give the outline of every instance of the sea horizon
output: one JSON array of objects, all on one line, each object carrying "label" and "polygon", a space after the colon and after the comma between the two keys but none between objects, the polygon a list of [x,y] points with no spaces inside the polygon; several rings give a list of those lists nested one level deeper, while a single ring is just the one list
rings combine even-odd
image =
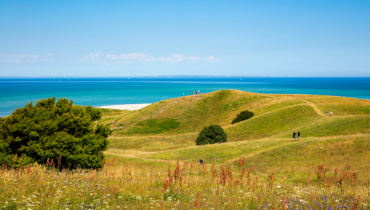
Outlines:
[{"label": "sea horizon", "polygon": [[74,101],[74,104],[81,105],[90,105],[94,107],[128,104],[139,104],[154,103],[166,99],[190,95],[193,92],[200,90],[201,94],[225,89],[240,90],[249,92],[275,94],[329,95],[365,99],[370,99],[370,77],[253,77],[233,76],[182,77],[178,75],[178,77],[165,76],[157,77],[86,77],[82,78],[74,77],[44,77],[27,78],[25,77],[19,78],[8,78],[0,77],[0,117],[9,116],[14,109],[22,107],[33,100],[34,104],[38,99],[53,97],[59,98],[64,97]]}]

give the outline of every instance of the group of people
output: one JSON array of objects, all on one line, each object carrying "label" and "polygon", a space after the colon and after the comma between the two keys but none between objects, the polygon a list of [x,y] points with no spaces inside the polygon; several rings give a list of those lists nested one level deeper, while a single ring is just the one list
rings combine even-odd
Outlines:
[{"label": "group of people", "polygon": [[296,137],[297,137],[298,140],[296,141],[299,141],[301,134],[299,130],[298,130],[297,134],[294,130],[293,133],[293,140],[291,141],[295,141]]},{"label": "group of people", "polygon": [[[200,90],[199,90],[195,92],[196,95],[200,95]],[[194,95],[194,92],[191,92],[191,95]]]},{"label": "group of people", "polygon": [[[294,130],[293,133],[293,140],[291,141],[295,141],[296,137],[298,142],[299,141],[301,134],[299,130],[298,130],[297,134]],[[330,112],[330,118],[333,114],[333,112]],[[326,117],[328,115],[328,111],[326,111]]]},{"label": "group of people", "polygon": [[[333,114],[333,112],[330,112],[330,118]],[[326,111],[326,117],[328,115],[328,111]]]},{"label": "group of people", "polygon": [[[301,134],[299,130],[298,130],[297,134],[294,130],[293,133],[293,140],[291,141],[295,141],[296,137],[298,142],[299,141]],[[333,114],[333,112],[330,112],[330,118]],[[326,117],[328,115],[328,111],[326,111]]]}]

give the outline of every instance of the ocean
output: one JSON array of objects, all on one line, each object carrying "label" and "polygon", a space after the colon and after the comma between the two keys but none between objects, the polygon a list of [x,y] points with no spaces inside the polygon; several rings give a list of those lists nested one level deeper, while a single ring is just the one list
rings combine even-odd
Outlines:
[{"label": "ocean", "polygon": [[324,95],[340,96],[366,99],[370,99],[370,78],[269,78],[235,77],[231,78],[221,77],[199,78],[74,78],[22,78],[8,79],[0,78],[0,117],[9,116],[14,109],[23,106],[31,101],[36,102],[37,100],[51,97],[73,99],[74,104],[82,105],[101,106],[125,104],[153,103],[165,98],[167,99],[189,95],[194,91],[200,90],[201,93],[205,93],[225,89],[232,89],[259,93],[280,94],[301,94]]}]

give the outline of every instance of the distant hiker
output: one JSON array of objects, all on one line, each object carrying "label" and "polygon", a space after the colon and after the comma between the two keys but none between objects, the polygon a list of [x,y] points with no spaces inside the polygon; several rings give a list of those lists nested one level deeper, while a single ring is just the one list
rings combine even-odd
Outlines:
[{"label": "distant hiker", "polygon": [[328,112],[327,110],[326,113],[326,117],[328,113]]},{"label": "distant hiker", "polygon": [[198,94],[200,95],[200,90],[198,90]]},{"label": "distant hiker", "polygon": [[300,134],[301,135],[299,130],[298,129],[297,136],[298,142],[300,138]]},{"label": "distant hiker", "polygon": [[331,113],[330,111],[330,118],[333,114],[332,111]]},{"label": "distant hiker", "polygon": [[293,140],[291,141],[294,141],[296,137],[296,134],[294,130],[293,133]]}]

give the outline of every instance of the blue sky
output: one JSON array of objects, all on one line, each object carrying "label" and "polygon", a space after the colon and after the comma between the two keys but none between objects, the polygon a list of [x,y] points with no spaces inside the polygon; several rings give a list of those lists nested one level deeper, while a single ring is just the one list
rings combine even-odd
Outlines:
[{"label": "blue sky", "polygon": [[0,5],[0,76],[140,76],[163,75],[226,75],[292,77],[344,77],[348,76],[363,77],[370,77],[370,1],[315,1],[189,1],[35,1],[14,1],[1,0]]}]

